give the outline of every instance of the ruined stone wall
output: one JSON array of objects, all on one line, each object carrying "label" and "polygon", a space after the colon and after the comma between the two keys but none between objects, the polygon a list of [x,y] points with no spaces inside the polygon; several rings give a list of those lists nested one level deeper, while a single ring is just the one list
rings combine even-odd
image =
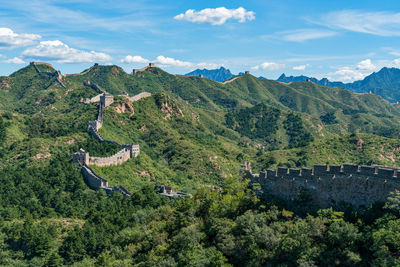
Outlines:
[{"label": "ruined stone wall", "polygon": [[298,199],[304,193],[311,197],[313,204],[323,208],[337,205],[341,202],[345,202],[357,206],[368,206],[377,201],[385,201],[392,191],[397,189],[400,190],[400,178],[398,178],[398,168],[371,166],[361,166],[349,164],[344,164],[343,166],[335,165],[315,165],[313,169],[304,168],[302,169],[291,169],[280,167],[276,170],[268,170],[257,174],[253,174],[250,169],[245,171],[252,184],[259,183],[264,193],[274,195],[287,201]]}]

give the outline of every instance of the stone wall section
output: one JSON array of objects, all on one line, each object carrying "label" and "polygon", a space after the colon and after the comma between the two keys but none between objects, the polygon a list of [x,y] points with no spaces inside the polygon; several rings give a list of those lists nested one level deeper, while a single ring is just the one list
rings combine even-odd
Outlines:
[{"label": "stone wall section", "polygon": [[400,173],[398,168],[377,166],[361,166],[350,164],[344,164],[343,166],[337,165],[315,165],[313,169],[304,168],[302,169],[291,169],[280,167],[276,170],[269,170],[261,172],[258,174],[252,174],[250,167],[244,171],[251,184],[259,183],[264,193],[274,195],[287,201],[298,199],[300,195],[305,191],[312,199],[313,204],[323,208],[334,206],[342,202],[350,203],[355,206],[368,206],[377,201],[385,201],[392,191],[400,190]]},{"label": "stone wall section", "polygon": [[62,76],[60,71],[50,72],[46,72],[40,71],[40,69],[36,66],[39,65],[44,65],[48,66],[52,68],[54,68],[51,64],[40,62],[30,62],[30,63],[35,69],[38,73],[46,74],[50,76],[55,76],[58,83],[64,88],[66,88],[62,81]]},{"label": "stone wall section", "polygon": [[122,96],[128,99],[133,102],[138,101],[141,99],[143,99],[151,96],[152,94],[148,92],[142,92],[134,96],[130,96],[127,94],[123,94],[119,96]]},{"label": "stone wall section", "polygon": [[[84,85],[92,87],[92,88],[101,92],[98,112],[96,120],[88,122],[88,133],[90,134],[100,142],[106,142],[114,144],[122,148],[121,150],[115,154],[109,157],[90,157],[89,153],[81,149],[73,155],[73,160],[82,167],[81,171],[89,187],[96,190],[103,189],[107,192],[117,191],[125,195],[129,196],[131,195],[127,189],[122,186],[116,187],[108,187],[108,181],[95,173],[89,166],[90,165],[100,166],[102,167],[122,164],[131,158],[139,156],[140,150],[139,145],[133,145],[131,144],[123,145],[111,140],[105,140],[98,131],[103,125],[103,109],[113,103],[113,96],[107,93],[99,86],[89,81],[85,81]],[[146,95],[142,95],[142,98]]]},{"label": "stone wall section", "polygon": [[136,74],[140,72],[146,71],[148,68],[152,68],[156,66],[155,65],[154,63],[149,63],[149,65],[144,67],[145,68],[137,69],[133,69],[133,70],[132,74]]},{"label": "stone wall section", "polygon": [[228,84],[234,81],[240,77],[241,76],[238,76],[234,77],[229,80],[223,82],[219,82],[224,85],[227,84]]},{"label": "stone wall section", "polygon": [[86,86],[90,87],[95,90],[102,94],[106,93],[106,91],[98,85],[95,83],[91,83],[93,82],[87,80],[83,82],[84,86]]},{"label": "stone wall section", "polygon": [[119,165],[127,161],[127,160],[131,158],[132,154],[132,153],[129,148],[126,147],[121,150],[115,154],[109,157],[89,157],[89,160],[88,165],[92,165],[101,166],[101,167],[106,166]]},{"label": "stone wall section", "polygon": [[98,63],[95,63],[94,65],[85,71],[80,73],[68,74],[64,75],[67,76],[81,76],[86,74],[90,72],[91,70],[97,66],[98,66]]},{"label": "stone wall section", "polygon": [[100,102],[100,96],[104,94],[101,94],[103,93],[99,94],[89,99],[87,98],[81,98],[80,101],[81,103],[88,104]]}]

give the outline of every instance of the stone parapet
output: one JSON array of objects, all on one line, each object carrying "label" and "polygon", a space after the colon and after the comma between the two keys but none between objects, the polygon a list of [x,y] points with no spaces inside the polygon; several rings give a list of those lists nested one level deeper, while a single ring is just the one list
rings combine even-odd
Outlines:
[{"label": "stone parapet", "polygon": [[283,167],[278,167],[277,170],[268,170],[259,174],[253,174],[250,168],[245,170],[246,176],[250,181],[250,183],[260,183],[263,191],[281,198],[285,200],[292,200],[297,197],[305,190],[309,193],[312,199],[313,203],[321,207],[327,207],[338,204],[342,202],[346,202],[356,206],[368,206],[377,201],[385,201],[393,190],[400,190],[400,175],[397,167],[369,166],[362,166],[351,164],[343,164],[343,166],[337,165],[330,165],[328,170],[328,165],[315,165],[313,169],[306,168],[298,169],[290,169]]}]

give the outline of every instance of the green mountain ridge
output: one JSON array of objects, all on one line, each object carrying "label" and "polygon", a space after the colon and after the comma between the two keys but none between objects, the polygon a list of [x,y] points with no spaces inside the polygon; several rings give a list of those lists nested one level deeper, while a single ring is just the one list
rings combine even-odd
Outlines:
[{"label": "green mountain ridge", "polygon": [[[154,97],[133,104],[134,109],[143,110],[143,114],[138,112],[132,117],[114,112],[111,118],[107,118],[102,134],[123,143],[140,142],[145,147],[152,142],[157,143],[142,134],[134,138],[126,136],[132,126],[136,133],[141,127],[146,126],[149,132],[156,134],[163,131],[165,136],[177,136],[168,141],[177,147],[182,146],[180,140],[186,140],[188,145],[184,150],[198,149],[207,151],[202,157],[202,161],[213,166],[212,160],[207,159],[216,156],[222,159],[233,152],[223,150],[227,147],[236,152],[232,155],[244,154],[238,160],[233,157],[227,161],[235,164],[223,164],[221,160],[217,160],[218,164],[227,168],[213,174],[237,175],[242,159],[252,159],[261,147],[267,150],[287,149],[289,137],[283,124],[284,118],[280,118],[273,139],[259,134],[256,138],[244,134],[227,125],[226,118],[227,114],[249,108],[247,115],[252,114],[254,105],[262,103],[268,107],[280,110],[280,114],[298,114],[302,126],[316,141],[344,134],[356,132],[380,135],[386,137],[398,137],[400,115],[399,106],[387,102],[375,95],[358,95],[339,88],[329,88],[306,82],[298,82],[288,85],[263,79],[259,79],[247,74],[225,85],[205,78],[175,76],[156,68],[133,75],[125,73],[120,67],[95,65],[82,75],[69,75],[62,78],[68,89],[64,89],[51,77],[36,73],[32,66],[28,66],[7,77],[0,78],[2,96],[7,101],[1,101],[3,112],[13,113],[16,121],[12,126],[14,136],[10,136],[9,140],[18,140],[22,143],[28,138],[66,139],[73,135],[78,135],[81,140],[87,139],[86,129],[88,120],[93,120],[96,115],[96,104],[86,105],[78,102],[81,97],[89,98],[99,93],[89,87],[83,86],[83,82],[88,80],[99,85],[114,96],[126,92],[131,95],[146,91],[153,93]],[[173,118],[165,125],[160,108],[155,104],[155,97],[166,97],[186,113],[184,118]],[[335,123],[329,124],[322,122],[321,115],[333,113],[336,119]],[[166,150],[155,154],[169,161]],[[191,127],[193,134],[178,129]],[[214,151],[220,142],[223,153]],[[141,121],[142,125],[132,124],[132,120]],[[204,132],[201,137],[196,137],[197,131]],[[149,155],[154,155],[154,151],[144,150]],[[253,124],[260,125],[255,116]],[[154,162],[155,169],[163,167]],[[112,109],[106,109],[106,118]],[[194,143],[198,138],[203,139],[200,143]],[[209,147],[204,146],[208,142],[212,143]],[[145,105],[148,110],[143,109],[140,105]],[[249,152],[242,153],[243,148]],[[114,122],[119,120],[123,125]],[[153,104],[146,103],[153,100]],[[73,146],[77,149],[75,141]]]}]

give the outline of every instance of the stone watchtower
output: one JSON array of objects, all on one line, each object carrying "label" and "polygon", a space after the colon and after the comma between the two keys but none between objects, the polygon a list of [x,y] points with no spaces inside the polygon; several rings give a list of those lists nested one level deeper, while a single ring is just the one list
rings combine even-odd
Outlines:
[{"label": "stone watchtower", "polygon": [[123,147],[127,149],[129,152],[130,150],[130,158],[133,158],[138,156],[140,152],[140,147],[137,143],[136,145],[124,145]]},{"label": "stone watchtower", "polygon": [[73,161],[80,164],[81,165],[88,165],[89,163],[89,153],[84,151],[81,147],[79,150],[79,151],[73,154]]},{"label": "stone watchtower", "polygon": [[155,64],[153,63],[149,63],[149,67],[155,67]]},{"label": "stone watchtower", "polygon": [[199,75],[200,78],[204,78],[204,75],[202,74]]},{"label": "stone watchtower", "polygon": [[250,74],[250,71],[245,71],[245,74],[248,74],[246,75]]},{"label": "stone watchtower", "polygon": [[100,100],[101,106],[102,104],[105,108],[106,107],[112,104],[113,102],[113,96],[107,93],[104,93],[104,94],[100,96]]}]

